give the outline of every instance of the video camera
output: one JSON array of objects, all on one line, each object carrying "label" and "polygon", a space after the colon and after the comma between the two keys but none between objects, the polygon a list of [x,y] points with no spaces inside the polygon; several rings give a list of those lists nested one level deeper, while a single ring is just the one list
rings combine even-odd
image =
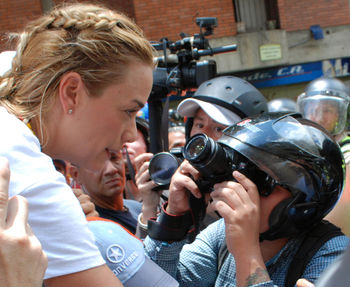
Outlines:
[{"label": "video camera", "polygon": [[[216,76],[216,62],[213,60],[208,60],[198,61],[200,57],[237,50],[237,45],[231,45],[215,48],[211,48],[208,41],[205,37],[212,34],[214,27],[217,27],[217,18],[213,17],[202,17],[196,19],[196,23],[200,28],[200,33],[185,37],[185,33],[181,33],[182,39],[175,42],[168,41],[168,38],[162,38],[160,43],[152,45],[157,50],[163,50],[163,56],[154,58],[158,65],[154,72],[154,81],[151,96],[159,91],[166,92],[166,94],[172,90],[177,89],[185,89],[198,87],[203,82]],[[169,55],[167,51],[171,51]]]},{"label": "video camera", "polygon": [[152,159],[149,166],[149,172],[151,177],[154,182],[166,188],[169,184],[172,176],[180,164],[185,159],[199,171],[201,177],[195,182],[202,193],[211,192],[214,185],[224,181],[234,180],[231,172],[238,170],[249,178],[254,180],[260,192],[269,192],[266,188],[267,181],[267,175],[245,157],[233,149],[219,142],[216,142],[205,134],[196,134],[186,144],[183,149],[166,153],[165,152],[156,154]]},{"label": "video camera", "polygon": [[[203,56],[212,56],[219,53],[224,53],[237,50],[237,45],[234,44],[226,46],[211,48],[208,41],[205,37],[211,35],[214,29],[217,25],[217,18],[213,17],[201,17],[196,19],[196,23],[200,28],[200,33],[192,36],[188,36],[183,33],[180,34],[183,39],[173,42],[170,41],[166,38],[162,38],[159,43],[152,43],[153,47],[158,51],[163,51],[163,55],[155,58],[155,60],[158,64],[153,73],[153,87],[148,101],[149,105],[150,129],[150,152],[157,153],[161,151],[168,150],[167,144],[162,143],[161,129],[162,117],[162,99],[166,98],[171,91],[175,91],[180,92],[184,90],[197,87],[203,82],[216,76],[216,62],[213,60],[206,60],[198,61]],[[162,140],[167,143],[167,139]]]}]

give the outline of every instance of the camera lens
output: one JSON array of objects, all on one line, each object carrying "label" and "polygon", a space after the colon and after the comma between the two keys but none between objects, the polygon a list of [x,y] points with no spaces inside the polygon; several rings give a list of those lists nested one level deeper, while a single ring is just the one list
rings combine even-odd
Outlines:
[{"label": "camera lens", "polygon": [[184,147],[184,158],[186,159],[200,172],[201,178],[213,183],[217,180],[221,180],[226,179],[232,177],[232,170],[234,159],[234,154],[233,150],[228,149],[216,142],[205,134],[197,134],[192,137]]},{"label": "camera lens", "polygon": [[209,155],[211,150],[209,138],[206,135],[202,134],[198,134],[193,137],[186,145],[184,151],[184,155],[186,159],[193,162],[197,162],[207,157],[208,153]]},{"label": "camera lens", "polygon": [[194,158],[198,157],[202,151],[203,151],[205,146],[204,139],[202,138],[197,138],[192,141],[192,142],[188,147],[188,152],[189,158],[193,159]]},{"label": "camera lens", "polygon": [[162,152],[155,155],[154,156],[151,160],[149,166],[149,171],[151,179],[157,184],[160,185],[165,185],[170,183],[172,175],[174,174],[177,169],[179,165],[179,161],[178,160],[175,156],[170,153],[164,152]]}]

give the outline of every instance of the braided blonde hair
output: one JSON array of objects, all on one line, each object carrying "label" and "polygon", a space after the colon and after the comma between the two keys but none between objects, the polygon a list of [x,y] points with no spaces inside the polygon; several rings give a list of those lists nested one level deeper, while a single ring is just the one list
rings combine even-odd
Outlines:
[{"label": "braided blonde hair", "polygon": [[0,80],[0,105],[6,107],[8,111],[23,119],[29,120],[39,115],[41,129],[42,127],[41,118],[49,112],[55,98],[61,77],[66,73],[72,71],[79,73],[91,96],[98,96],[103,88],[109,83],[120,80],[128,63],[133,60],[138,60],[153,67],[153,48],[144,37],[139,27],[128,17],[100,6],[89,4],[72,4],[57,7],[47,14],[30,23],[18,37],[17,51],[12,64],[12,69],[5,74]]}]

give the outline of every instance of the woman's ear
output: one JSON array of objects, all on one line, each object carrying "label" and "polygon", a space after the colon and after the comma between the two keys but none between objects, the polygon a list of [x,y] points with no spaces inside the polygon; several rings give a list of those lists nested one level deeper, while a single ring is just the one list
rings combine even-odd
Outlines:
[{"label": "woman's ear", "polygon": [[84,84],[81,77],[78,73],[74,72],[69,72],[65,74],[61,78],[58,91],[59,93],[59,99],[64,113],[67,114],[72,114],[79,100],[78,96],[83,90],[84,92]]}]

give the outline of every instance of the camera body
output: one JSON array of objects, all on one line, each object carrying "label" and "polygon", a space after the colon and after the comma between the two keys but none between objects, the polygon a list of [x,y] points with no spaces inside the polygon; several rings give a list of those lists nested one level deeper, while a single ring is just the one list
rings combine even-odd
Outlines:
[{"label": "camera body", "polygon": [[[152,180],[159,184],[169,184],[172,176],[180,164],[185,159],[200,172],[200,178],[195,182],[202,193],[206,193],[211,192],[214,185],[219,182],[234,180],[232,173],[236,170],[240,172],[249,178],[257,185],[259,192],[263,195],[268,195],[269,190],[267,188],[270,178],[254,164],[238,152],[222,143],[216,142],[205,134],[197,134],[190,138],[183,149],[178,149],[176,153],[159,153],[154,156],[151,161],[149,170]],[[160,181],[160,174],[162,176]],[[164,156],[161,160],[159,159]]]}]

